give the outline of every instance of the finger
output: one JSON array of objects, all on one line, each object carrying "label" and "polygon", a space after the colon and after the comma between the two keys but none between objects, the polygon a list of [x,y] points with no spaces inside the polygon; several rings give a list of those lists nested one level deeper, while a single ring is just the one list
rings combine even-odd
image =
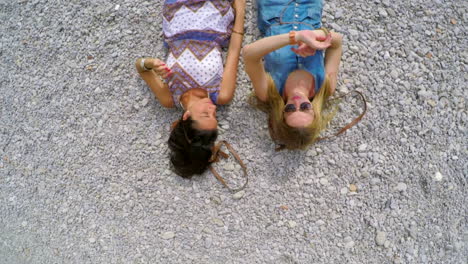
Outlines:
[{"label": "finger", "polygon": [[172,71],[169,72],[167,72],[167,75],[166,73],[165,78],[170,78],[176,73]]},{"label": "finger", "polygon": [[299,54],[299,50],[295,48],[291,48],[291,49],[294,53]]},{"label": "finger", "polygon": [[162,75],[166,73],[167,72],[166,67],[167,66],[159,66],[153,69],[155,70],[157,74]]},{"label": "finger", "polygon": [[318,36],[316,39],[316,40],[321,41],[326,41],[327,40],[327,36]]},{"label": "finger", "polygon": [[166,62],[165,64],[164,61],[157,59],[155,59],[154,62],[154,67],[165,66],[166,66]]}]

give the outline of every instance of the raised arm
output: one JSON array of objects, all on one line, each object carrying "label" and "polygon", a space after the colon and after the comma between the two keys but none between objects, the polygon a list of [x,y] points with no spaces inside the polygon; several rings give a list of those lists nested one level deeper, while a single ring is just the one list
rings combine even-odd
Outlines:
[{"label": "raised arm", "polygon": [[171,71],[161,60],[153,58],[145,58],[142,66],[142,58],[136,60],[135,66],[137,70],[141,77],[147,84],[163,107],[170,108],[174,107],[174,103],[172,97],[172,95],[167,84],[163,82],[159,76],[166,78],[170,76]]},{"label": "raised arm", "polygon": [[341,59],[342,53],[342,35],[335,32],[331,32],[332,36],[332,42],[330,47],[326,50],[325,57],[325,71],[327,75],[330,80],[330,94],[333,94],[335,92],[337,83],[337,76]]},{"label": "raised arm", "polygon": [[255,93],[257,97],[260,101],[267,101],[268,97],[267,92],[268,84],[267,77],[262,60],[264,56],[273,51],[281,48],[289,44],[289,34],[282,34],[264,38],[254,42],[248,45],[244,46],[242,53],[244,58],[245,70],[249,77],[252,83]]},{"label": "raised arm", "polygon": [[243,37],[244,31],[245,3],[247,2],[244,0],[234,0],[233,6],[236,12],[232,35],[231,35],[228,52],[224,69],[220,92],[216,103],[222,105],[227,104],[233,99],[236,85],[237,71],[239,59]]},{"label": "raised arm", "polygon": [[[248,45],[243,48],[243,54],[246,72],[250,78],[256,95],[259,100],[266,101],[267,97],[268,79],[262,62],[262,58],[269,53],[290,44],[290,33],[283,34],[267,37]],[[305,43],[310,47],[314,49],[324,49],[330,46],[331,40],[329,37],[324,41],[325,33],[321,30],[306,30],[297,32],[291,37],[294,37],[294,42],[301,42]]]}]

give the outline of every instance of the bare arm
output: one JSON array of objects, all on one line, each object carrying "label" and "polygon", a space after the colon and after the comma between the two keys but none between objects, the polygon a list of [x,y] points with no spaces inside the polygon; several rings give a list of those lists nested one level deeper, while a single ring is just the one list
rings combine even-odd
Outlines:
[{"label": "bare arm", "polygon": [[289,44],[289,34],[282,34],[264,38],[247,45],[243,49],[243,55],[245,66],[245,70],[249,77],[252,83],[255,93],[257,97],[260,101],[267,101],[268,97],[267,93],[268,83],[267,72],[266,74],[262,60],[264,56],[273,51],[281,48]]},{"label": "bare arm", "polygon": [[137,70],[141,77],[147,84],[163,107],[170,108],[174,107],[174,103],[172,97],[172,95],[167,84],[162,82],[158,76],[158,74],[163,75],[165,77],[169,76],[169,71],[165,70],[166,67],[161,60],[151,58],[147,58],[144,63],[145,67],[152,70],[147,71],[141,67],[141,59],[138,59],[135,64]]},{"label": "bare arm", "polygon": [[227,104],[233,99],[236,85],[237,71],[240,53],[243,37],[244,28],[245,6],[245,0],[235,0],[233,4],[236,14],[233,30],[230,40],[228,52],[224,69],[220,92],[216,103],[222,105]]},{"label": "bare arm", "polygon": [[330,80],[330,94],[334,93],[336,89],[337,80],[337,76],[341,59],[342,53],[342,35],[338,33],[331,32],[332,36],[332,42],[330,47],[326,50],[325,57],[325,71],[327,75]]}]

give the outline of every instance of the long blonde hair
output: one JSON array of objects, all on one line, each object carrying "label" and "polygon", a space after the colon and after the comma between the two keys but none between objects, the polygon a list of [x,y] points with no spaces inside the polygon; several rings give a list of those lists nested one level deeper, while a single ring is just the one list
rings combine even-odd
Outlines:
[{"label": "long blonde hair", "polygon": [[285,103],[282,97],[277,90],[274,82],[270,75],[268,75],[268,99],[266,103],[260,102],[257,98],[256,103],[252,103],[254,106],[267,113],[269,117],[269,130],[271,138],[277,143],[281,145],[280,149],[284,148],[291,149],[304,149],[315,142],[319,137],[321,131],[326,128],[327,124],[333,117],[336,111],[331,111],[323,112],[329,108],[328,107],[327,100],[331,94],[330,93],[330,83],[327,77],[318,93],[314,97],[312,101],[312,107],[315,116],[313,121],[309,126],[302,128],[297,128],[287,125],[284,118],[284,111]]}]

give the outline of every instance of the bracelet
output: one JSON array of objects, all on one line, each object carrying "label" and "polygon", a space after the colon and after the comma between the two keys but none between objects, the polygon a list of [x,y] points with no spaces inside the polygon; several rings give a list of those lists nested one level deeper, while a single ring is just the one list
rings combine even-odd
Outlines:
[{"label": "bracelet", "polygon": [[232,33],[236,33],[242,36],[245,34],[243,32],[239,32],[235,30],[232,30]]},{"label": "bracelet", "polygon": [[330,34],[329,30],[325,29],[327,28],[322,27],[317,30],[319,30],[323,31],[325,34],[325,36],[328,36]]},{"label": "bracelet", "polygon": [[296,37],[296,31],[290,31],[289,34],[289,44],[291,45],[295,45],[297,44]]},{"label": "bracelet", "polygon": [[141,59],[140,63],[140,67],[145,71],[148,71],[153,70],[148,68],[144,65],[145,59],[143,59],[145,58]]}]

